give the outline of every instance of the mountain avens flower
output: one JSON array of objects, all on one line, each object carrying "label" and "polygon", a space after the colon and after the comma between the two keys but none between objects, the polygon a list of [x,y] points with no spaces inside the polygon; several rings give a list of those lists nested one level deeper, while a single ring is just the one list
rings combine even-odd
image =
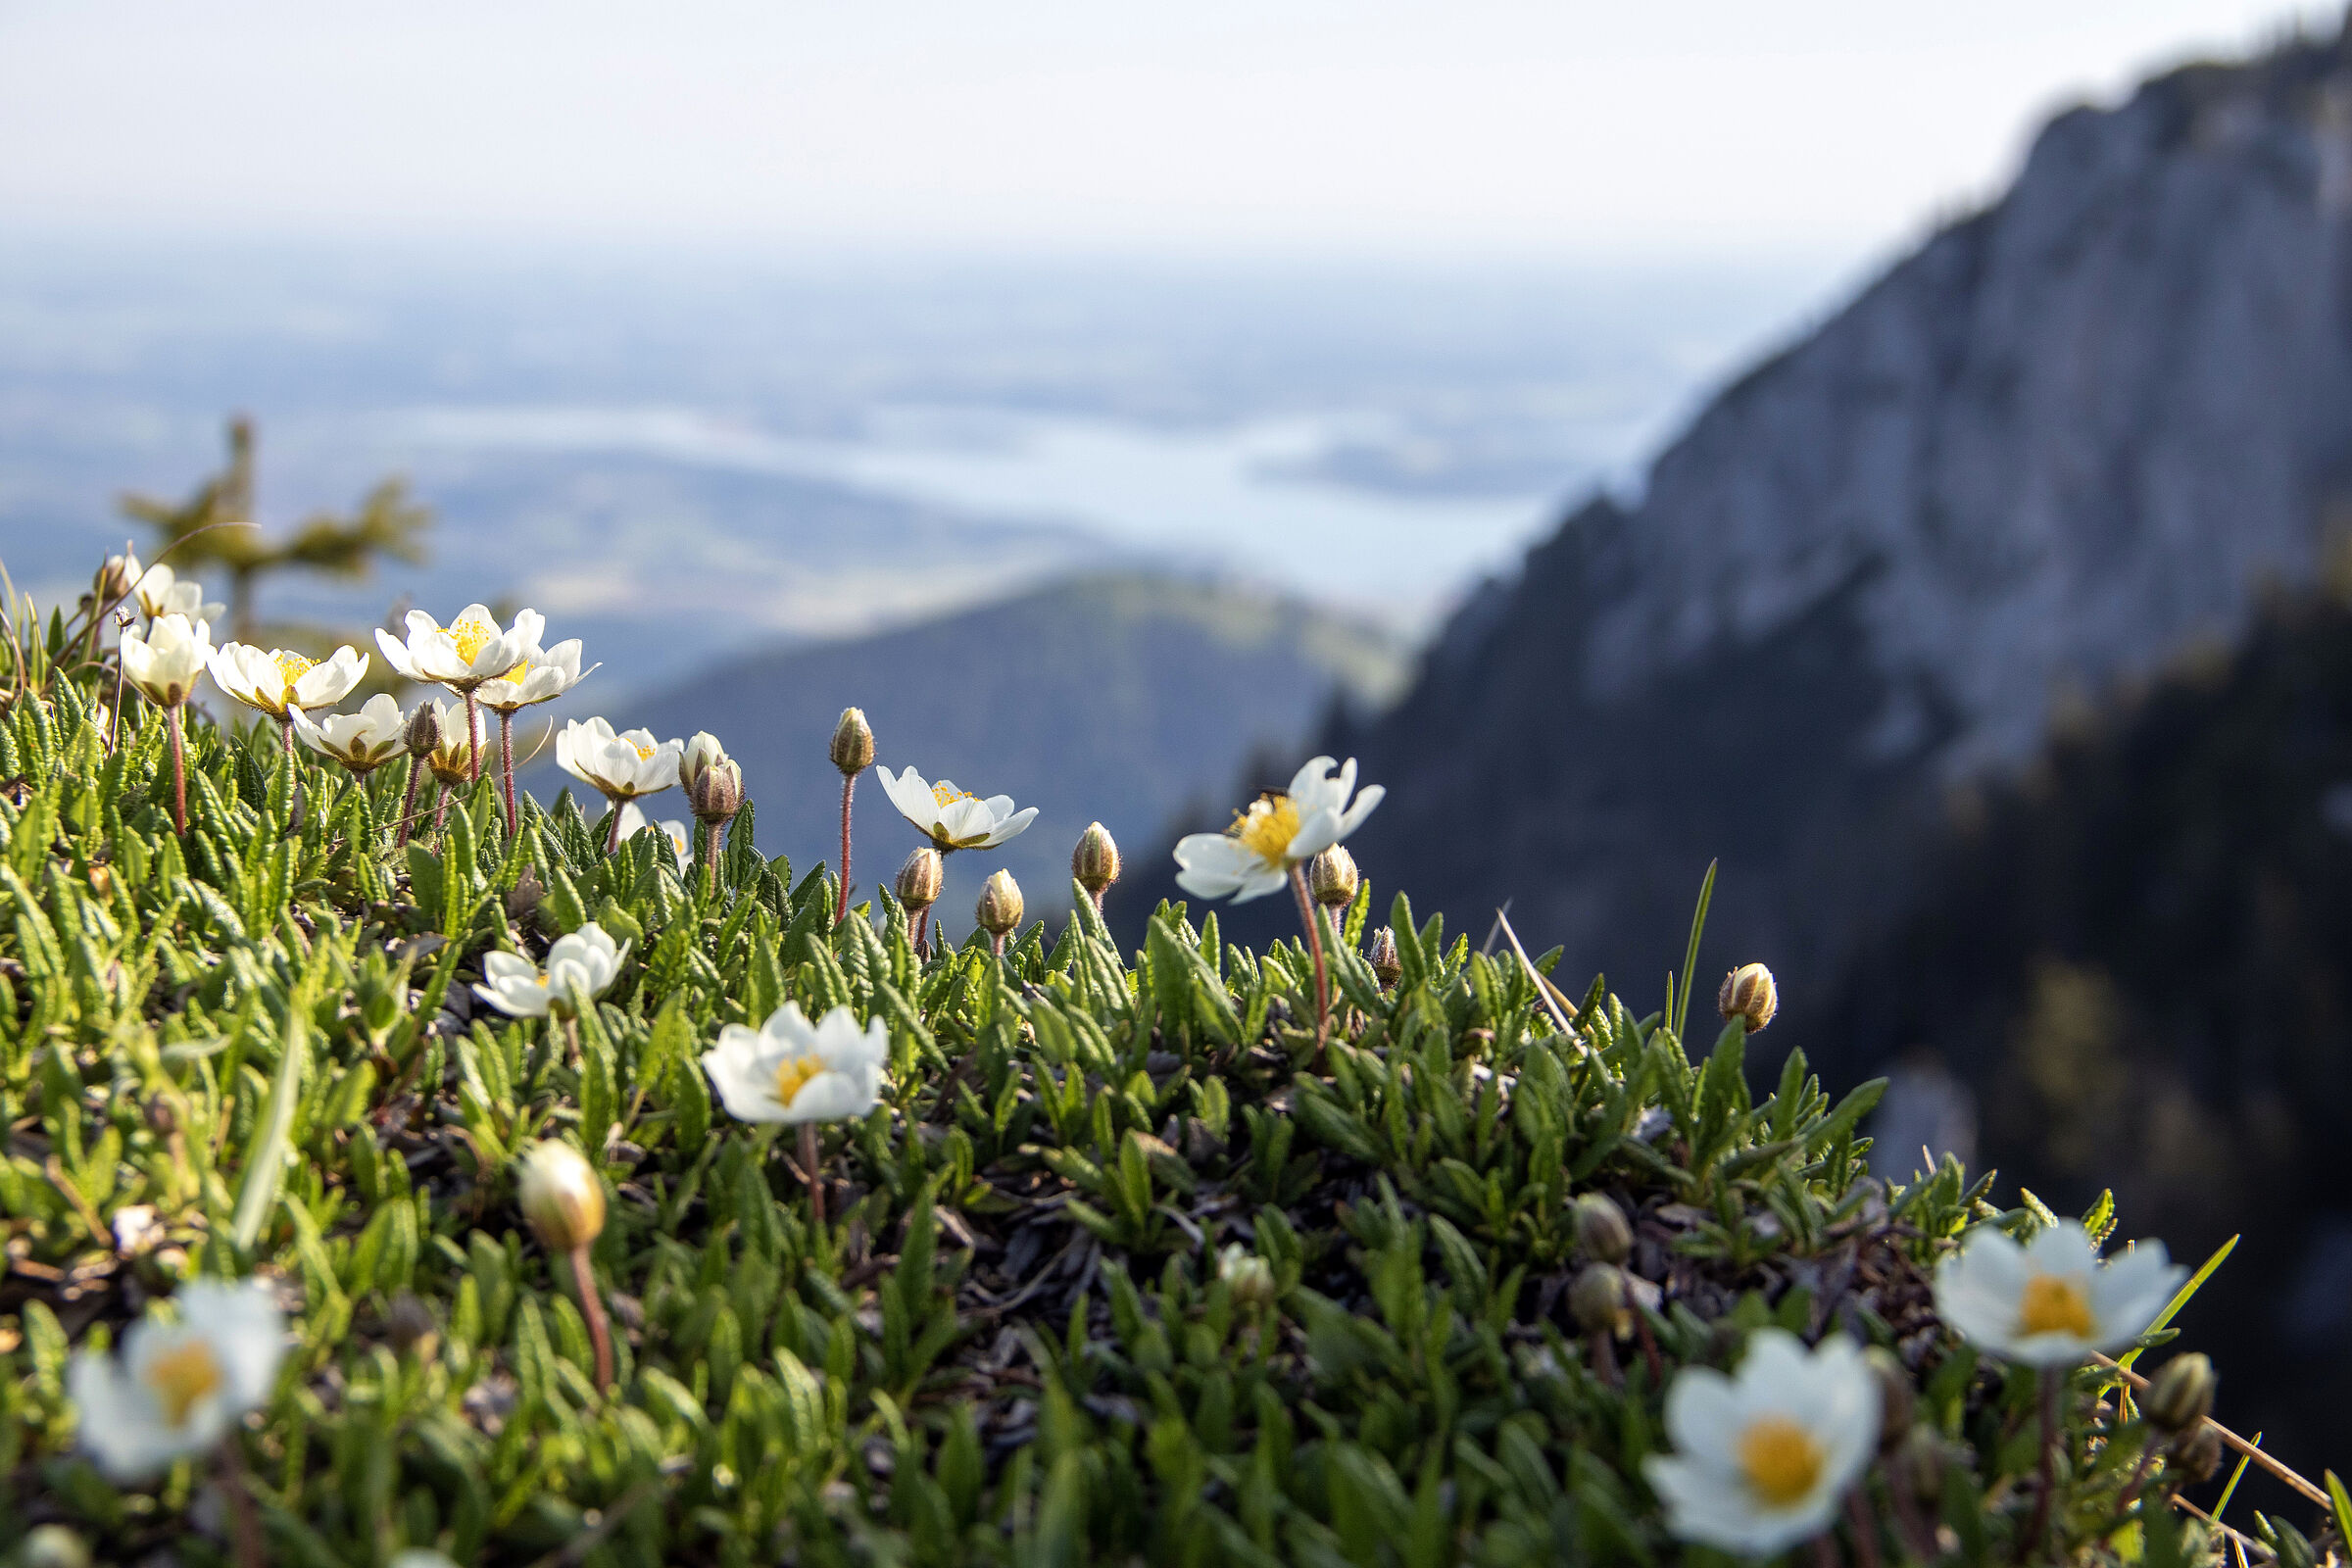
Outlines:
[{"label": "mountain avens flower", "polygon": [[[441,685],[462,696],[468,718],[467,733],[479,734],[474,725],[478,692],[493,679],[526,680],[528,659],[538,651],[545,620],[535,610],[520,611],[512,626],[503,630],[485,606],[469,604],[447,627],[419,610],[407,613],[404,638],[378,628],[375,639],[391,665],[410,680]],[[479,776],[479,746],[473,749],[470,780]]]},{"label": "mountain avens flower", "polygon": [[[704,828],[706,891],[716,893],[716,867],[721,835],[744,802],[743,774],[739,765],[727,755],[717,739],[707,732],[699,732],[689,739],[678,760],[679,780],[691,811]],[[682,861],[689,852],[681,850]]]},{"label": "mountain avens flower", "polygon": [[331,708],[351,692],[365,674],[368,658],[348,646],[340,647],[323,662],[284,649],[265,650],[239,642],[227,642],[213,651],[208,662],[214,681],[228,696],[270,716],[279,724],[283,746],[291,756],[294,743],[293,715],[304,710]]},{"label": "mountain avens flower", "polygon": [[905,817],[930,838],[934,847],[944,854],[963,850],[994,848],[1024,831],[1038,813],[1034,807],[1015,811],[1011,797],[1000,796],[982,799],[945,779],[928,783],[909,766],[895,777],[887,766],[876,769],[888,797]]},{"label": "mountain avens flower", "polygon": [[1746,1033],[1754,1034],[1768,1026],[1778,1010],[1777,986],[1770,970],[1765,964],[1750,962],[1729,972],[1719,989],[1718,1011],[1727,1023],[1736,1019],[1742,1021]]},{"label": "mountain avens flower", "polygon": [[1356,793],[1357,764],[1352,758],[1336,769],[1330,757],[1316,757],[1298,769],[1287,791],[1268,792],[1237,814],[1227,832],[1187,835],[1175,847],[1179,887],[1200,899],[1248,902],[1290,884],[1306,933],[1315,974],[1318,1051],[1328,1031],[1330,1007],[1328,971],[1317,907],[1301,867],[1360,826],[1386,795],[1383,786],[1371,785]]},{"label": "mountain avens flower", "polygon": [[292,710],[292,728],[307,747],[335,760],[362,778],[401,754],[407,747],[409,722],[392,697],[379,693],[355,712],[330,714],[321,722],[315,722],[298,708]]},{"label": "mountain avens flower", "polygon": [[472,989],[486,1003],[513,1017],[571,1016],[576,1007],[599,996],[615,980],[629,944],[615,944],[597,922],[591,921],[552,944],[543,968],[520,956],[500,951],[485,952],[481,960],[484,979]]},{"label": "mountain avens flower", "polygon": [[1227,832],[1187,835],[1175,847],[1181,888],[1200,898],[1246,902],[1280,890],[1293,871],[1355,830],[1383,799],[1386,790],[1375,784],[1355,793],[1356,763],[1351,758],[1334,774],[1333,759],[1318,756],[1299,768],[1286,791],[1268,793],[1238,813]]},{"label": "mountain avens flower", "polygon": [[2083,1226],[2071,1220],[2042,1230],[2023,1246],[1995,1226],[1980,1225],[1937,1267],[1935,1283],[1936,1307],[1946,1325],[1980,1348],[2022,1364],[2057,1369],[2078,1364],[2094,1352],[2111,1353],[2128,1346],[2145,1331],[2185,1278],[2187,1270],[2171,1262],[2161,1242],[2145,1242],[2110,1260],[2102,1260]]},{"label": "mountain avens flower", "polygon": [[875,754],[874,736],[861,710],[853,706],[843,710],[829,747],[829,758],[843,778],[841,816],[841,857],[839,872],[840,895],[834,911],[836,927],[847,915],[852,894],[852,814],[857,782],[863,769],[872,763]]},{"label": "mountain avens flower", "polygon": [[141,613],[152,622],[174,613],[193,621],[217,621],[225,612],[225,605],[205,601],[201,584],[194,580],[178,577],[172,566],[159,564],[148,568],[138,579],[135,594]]},{"label": "mountain avens flower", "polygon": [[910,940],[918,956],[928,956],[927,931],[930,909],[940,896],[944,883],[944,862],[939,851],[926,845],[910,853],[897,876],[894,890],[899,901],[908,912],[911,921]]},{"label": "mountain avens flower", "polygon": [[178,1320],[164,1322],[153,1306],[122,1336],[119,1355],[107,1356],[85,1349],[76,1355],[69,1370],[68,1391],[80,1416],[79,1441],[111,1478],[127,1483],[153,1476],[176,1459],[211,1448],[244,1413],[268,1403],[285,1348],[284,1321],[265,1285],[197,1279],[182,1284],[172,1298]]},{"label": "mountain avens flower", "polygon": [[122,633],[118,653],[122,679],[166,712],[173,769],[173,821],[175,832],[184,835],[186,827],[184,743],[180,710],[206,669],[212,650],[209,622],[173,612],[158,616],[144,631],[128,626]]},{"label": "mountain avens flower", "polygon": [[819,1173],[819,1121],[864,1117],[877,1104],[890,1039],[886,1025],[879,1017],[861,1027],[850,1007],[837,1005],[812,1025],[796,1003],[787,1002],[756,1031],[736,1023],[722,1027],[715,1045],[701,1059],[728,1113],[744,1121],[798,1125],[799,1157],[816,1224],[824,1224],[824,1189]]},{"label": "mountain avens flower", "polygon": [[[615,809],[633,800],[676,786],[681,746],[677,740],[658,741],[649,730],[639,729],[616,733],[606,719],[597,717],[585,721],[571,720],[558,737],[556,755],[559,765],[604,795]],[[616,848],[620,837],[618,817],[615,813],[607,851]]]},{"label": "mountain avens flower", "polygon": [[1685,1540],[1751,1557],[1770,1556],[1830,1528],[1840,1503],[1876,1449],[1881,1397],[1858,1346],[1835,1333],[1809,1353],[1794,1336],[1770,1327],[1755,1332],[1735,1377],[1696,1365],[1678,1372],[1667,1394],[1664,1422],[1675,1452],[1648,1456],[1643,1473],[1668,1509],[1668,1528]]},{"label": "mountain avens flower", "polygon": [[573,638],[544,650],[535,643],[544,621],[533,611],[517,616],[516,629],[529,628],[534,640],[518,663],[479,685],[473,699],[497,714],[500,722],[500,765],[502,796],[510,836],[517,829],[517,811],[514,778],[512,727],[514,714],[524,708],[547,703],[564,695],[601,664],[580,668],[581,642]]},{"label": "mountain avens flower", "polygon": [[1335,844],[1319,853],[1308,862],[1307,877],[1310,892],[1317,906],[1335,909],[1343,908],[1353,902],[1360,883],[1358,868],[1349,853],[1344,846]]}]

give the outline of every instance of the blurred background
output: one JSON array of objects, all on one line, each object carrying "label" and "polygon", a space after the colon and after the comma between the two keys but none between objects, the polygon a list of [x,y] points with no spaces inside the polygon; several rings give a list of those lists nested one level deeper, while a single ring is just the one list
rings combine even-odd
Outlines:
[{"label": "blurred background", "polygon": [[[2194,1255],[2245,1239],[2187,1320],[2227,1368],[2221,1415],[2315,1470],[2352,1444],[2352,54],[2336,8],[2234,0],[1974,4],[1197,3],[1183,8],[537,4],[75,6],[0,0],[0,557],[20,591],[70,603],[104,552],[156,543],[159,519],[251,518],[239,609],[257,638],[321,649],[414,607],[534,606],[604,664],[564,711],[722,739],[745,764],[765,852],[823,859],[837,799],[824,743],[843,705],[866,707],[886,761],[1042,808],[1003,856],[1041,911],[1065,904],[1067,850],[1097,816],[1129,852],[1111,913],[1130,932],[1173,886],[1165,848],[1318,751],[1358,756],[1391,798],[1353,846],[1370,879],[1482,942],[1498,906],[1575,981],[1603,969],[1639,1012],[1655,1005],[1707,862],[1723,861],[1704,962],[1771,962],[1786,1006],[1749,1054],[1761,1075],[1800,1044],[1835,1089],[1890,1071],[1876,1164],[1893,1178],[1951,1151],[2072,1211],[2114,1183],[2126,1227]],[[868,784],[857,862],[868,886],[914,843]],[[956,864],[949,926],[993,864]],[[1258,906],[1227,926],[1262,942],[1288,917]],[[228,562],[191,566],[225,598]]]}]

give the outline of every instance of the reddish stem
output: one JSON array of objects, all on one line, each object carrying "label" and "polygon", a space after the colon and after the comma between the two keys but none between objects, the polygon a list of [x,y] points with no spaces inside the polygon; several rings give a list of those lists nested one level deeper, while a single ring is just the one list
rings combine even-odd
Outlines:
[{"label": "reddish stem", "polygon": [[1302,865],[1294,864],[1289,874],[1312,956],[1316,998],[1316,1051],[1319,1057],[1325,1046],[1328,1031],[1330,1004],[1329,981],[1318,911],[1310,893]]},{"label": "reddish stem", "polygon": [[600,1394],[610,1389],[613,1374],[612,1353],[607,1317],[595,1281],[589,1247],[584,1243],[572,1250],[569,1260],[577,1293],[591,1337],[595,1359],[595,1385]]},{"label": "reddish stem", "polygon": [[478,716],[477,700],[473,689],[469,688],[464,693],[468,732],[469,782],[478,782],[481,762],[481,739],[482,733]]},{"label": "reddish stem", "polygon": [[186,826],[186,797],[184,773],[184,748],[178,704],[167,709],[169,733],[173,770],[173,816],[175,833],[184,837]]},{"label": "reddish stem", "polygon": [[404,847],[410,835],[413,819],[413,811],[418,784],[425,770],[420,759],[413,756],[409,760],[409,771],[396,831],[395,849]]},{"label": "reddish stem", "polygon": [[858,773],[849,773],[844,776],[841,815],[840,898],[836,912],[836,926],[845,918],[849,905],[851,885],[852,808]]},{"label": "reddish stem", "polygon": [[799,1156],[809,1194],[813,1222],[821,1232],[826,1223],[826,1207],[824,1186],[818,1175],[819,1142],[817,1127],[813,1120],[800,1123],[799,1138]]},{"label": "reddish stem", "polygon": [[505,809],[510,840],[517,832],[517,811],[511,739],[512,711],[500,711],[501,733],[502,772]]}]

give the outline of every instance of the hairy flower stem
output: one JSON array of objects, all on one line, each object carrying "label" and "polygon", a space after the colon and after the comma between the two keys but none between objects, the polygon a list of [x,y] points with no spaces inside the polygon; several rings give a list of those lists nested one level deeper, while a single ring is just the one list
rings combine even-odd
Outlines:
[{"label": "hairy flower stem", "polygon": [[800,1123],[798,1139],[799,1159],[809,1194],[813,1223],[821,1231],[826,1225],[826,1208],[824,1187],[818,1173],[819,1140],[817,1126],[812,1120]]},{"label": "hairy flower stem", "polygon": [[184,748],[179,706],[175,704],[167,710],[169,734],[173,771],[173,817],[175,833],[184,837],[186,829],[186,801]]},{"label": "hairy flower stem", "polygon": [[514,763],[511,735],[513,715],[511,711],[502,711],[500,715],[501,733],[501,761],[504,802],[509,837],[511,841],[517,832],[517,811],[514,776]]},{"label": "hairy flower stem", "polygon": [[576,1290],[592,1342],[595,1361],[595,1385],[600,1395],[610,1388],[613,1375],[612,1352],[607,1316],[595,1280],[589,1246],[583,1243],[571,1250],[569,1260]]},{"label": "hairy flower stem", "polygon": [[844,776],[841,815],[840,900],[836,911],[836,926],[845,918],[849,905],[851,888],[852,808],[858,774],[850,773]]},{"label": "hairy flower stem", "polygon": [[295,743],[293,722],[290,711],[277,717],[280,728],[283,753],[290,761],[295,756]]},{"label": "hairy flower stem", "polygon": [[[114,702],[108,713],[107,749],[110,754],[118,750],[118,729],[122,712],[125,674],[118,646],[117,670],[117,682]],[[119,627],[118,644],[120,644],[120,629],[126,629],[130,622],[128,616],[118,614]]]},{"label": "hairy flower stem", "polygon": [[1841,1568],[1841,1560],[1831,1532],[1825,1531],[1810,1540],[1809,1548],[1815,1568]]},{"label": "hairy flower stem", "polygon": [[1005,933],[991,933],[991,947],[992,955],[1000,958],[1004,956],[1006,940]]},{"label": "hairy flower stem", "polygon": [[413,756],[409,760],[409,770],[396,830],[395,849],[403,848],[409,838],[414,819],[413,813],[418,784],[425,770],[420,759]]},{"label": "hairy flower stem", "polygon": [[1847,1496],[1847,1513],[1849,1532],[1858,1568],[1881,1568],[1881,1556],[1877,1535],[1877,1525],[1863,1488],[1858,1485]]},{"label": "hairy flower stem", "polygon": [[220,1483],[231,1516],[234,1557],[239,1568],[266,1568],[268,1560],[260,1519],[256,1508],[248,1473],[233,1431],[221,1440],[218,1452]]},{"label": "hairy flower stem", "polygon": [[2055,1489],[2055,1458],[2059,1436],[2059,1394],[2066,1371],[2052,1366],[2043,1370],[2040,1379],[2040,1408],[2042,1432],[2036,1502],[2028,1532],[2018,1541],[2016,1555],[2018,1561],[2023,1562],[2039,1549],[2049,1524]]},{"label": "hairy flower stem", "polygon": [[926,906],[916,911],[911,935],[911,946],[918,958],[927,959],[930,956],[928,937],[930,909]]},{"label": "hairy flower stem", "polygon": [[611,825],[608,838],[607,853],[609,858],[616,854],[620,838],[620,818],[625,803],[618,799],[609,797],[611,817]]},{"label": "hairy flower stem", "polygon": [[437,840],[444,831],[448,802],[451,792],[451,786],[445,783],[439,785],[434,813],[433,831]]},{"label": "hairy flower stem", "polygon": [[1316,1054],[1319,1058],[1325,1047],[1329,1024],[1330,999],[1329,979],[1318,909],[1310,894],[1302,865],[1295,864],[1291,868],[1290,877],[1312,958],[1316,998]]},{"label": "hairy flower stem", "polygon": [[706,822],[704,826],[703,852],[706,891],[709,898],[714,901],[717,895],[716,878],[716,857],[719,852],[721,825],[715,822]]},{"label": "hairy flower stem", "polygon": [[467,725],[469,776],[467,782],[478,782],[480,776],[482,732],[478,715],[477,700],[474,691],[469,688],[464,694]]}]

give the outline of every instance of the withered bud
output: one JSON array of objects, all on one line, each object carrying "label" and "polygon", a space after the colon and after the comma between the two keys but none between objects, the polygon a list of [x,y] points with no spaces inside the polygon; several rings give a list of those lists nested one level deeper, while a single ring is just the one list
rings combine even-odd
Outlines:
[{"label": "withered bud", "polygon": [[2221,1467],[2225,1456],[2224,1444],[2218,1429],[2210,1424],[2200,1424],[2194,1431],[2178,1442],[2174,1450],[2174,1461],[2189,1483],[2200,1484],[2211,1480]]},{"label": "withered bud", "polygon": [[606,1202],[602,1183],[586,1158],[569,1145],[552,1140],[538,1143],[525,1157],[518,1189],[519,1205],[542,1243],[553,1251],[567,1253],[594,1241],[601,1233],[605,1220]]},{"label": "withered bud", "polygon": [[1359,874],[1352,858],[1344,846],[1335,844],[1315,856],[1308,865],[1307,877],[1310,892],[1317,904],[1334,907],[1345,906],[1354,900],[1359,884]]},{"label": "withered bud", "polygon": [[1073,877],[1090,895],[1100,898],[1102,892],[1117,881],[1121,871],[1120,855],[1113,839],[1101,822],[1095,820],[1083,833],[1073,852],[1071,864]]},{"label": "withered bud", "polygon": [[101,607],[111,606],[128,597],[133,591],[144,570],[134,552],[127,556],[121,555],[109,556],[94,575],[93,590],[96,602]]},{"label": "withered bud", "polygon": [[704,823],[713,826],[723,825],[740,810],[743,799],[743,782],[739,765],[729,758],[709,764],[685,786],[685,795],[693,814]]},{"label": "withered bud", "polygon": [[409,718],[406,733],[407,749],[412,757],[422,758],[434,752],[441,745],[442,733],[438,711],[433,701],[428,699],[420,703]]},{"label": "withered bud", "polygon": [[1771,971],[1763,963],[1747,963],[1730,972],[1719,989],[1718,1005],[1720,1014],[1727,1022],[1737,1019],[1743,1022],[1747,1034],[1755,1034],[1769,1025],[1778,1009],[1777,988]]},{"label": "withered bud", "polygon": [[2202,1425],[2213,1407],[2217,1379],[2210,1357],[2198,1351],[2174,1356],[2160,1369],[2140,1397],[2140,1408],[2150,1424],[2163,1433],[2175,1437]]},{"label": "withered bud", "polygon": [[1898,1357],[1885,1348],[1873,1346],[1865,1350],[1865,1360],[1878,1386],[1880,1400],[1879,1447],[1882,1453],[1891,1453],[1900,1446],[1913,1422],[1916,1406],[1916,1393],[1910,1375]]},{"label": "withered bud", "polygon": [[177,1129],[178,1121],[174,1108],[169,1101],[160,1097],[147,1100],[144,1103],[144,1114],[150,1130],[159,1137],[169,1139]]},{"label": "withered bud", "polygon": [[846,776],[855,776],[872,763],[876,752],[873,733],[861,710],[853,706],[843,710],[831,742],[830,757],[834,766]]},{"label": "withered bud", "polygon": [[1374,934],[1369,962],[1383,989],[1394,987],[1401,977],[1403,968],[1393,929],[1385,926]]},{"label": "withered bud", "polygon": [[1573,1223],[1576,1245],[1589,1257],[1599,1262],[1613,1264],[1623,1263],[1630,1255],[1634,1239],[1628,1220],[1620,1207],[1603,1194],[1590,1193],[1575,1200]]},{"label": "withered bud", "polygon": [[386,1331],[395,1350],[403,1356],[415,1352],[422,1359],[429,1359],[437,1346],[438,1338],[437,1325],[429,1309],[413,1292],[404,1289],[395,1295],[386,1312]]},{"label": "withered bud", "polygon": [[1218,1259],[1218,1277],[1225,1282],[1235,1302],[1247,1306],[1263,1306],[1273,1303],[1278,1290],[1270,1263],[1243,1243],[1234,1242],[1221,1249]]},{"label": "withered bud", "polygon": [[911,853],[897,875],[894,892],[901,905],[910,911],[918,911],[929,907],[939,898],[944,882],[944,859],[936,849],[925,845]]},{"label": "withered bud", "polygon": [[1915,1497],[1932,1500],[1940,1496],[1952,1454],[1942,1438],[1928,1424],[1916,1424],[1903,1434],[1890,1461]]},{"label": "withered bud", "polygon": [[504,905],[509,917],[518,923],[527,923],[532,919],[546,894],[546,888],[533,867],[526,865],[505,898]]},{"label": "withered bud", "polygon": [[1623,1338],[1631,1334],[1634,1322],[1630,1296],[1622,1272],[1612,1264],[1594,1261],[1580,1271],[1570,1286],[1569,1304],[1572,1317],[1585,1332]]},{"label": "withered bud", "polygon": [[975,909],[975,922],[992,936],[1003,937],[1020,924],[1024,910],[1023,895],[1008,870],[1000,869],[990,877],[984,886]]}]

